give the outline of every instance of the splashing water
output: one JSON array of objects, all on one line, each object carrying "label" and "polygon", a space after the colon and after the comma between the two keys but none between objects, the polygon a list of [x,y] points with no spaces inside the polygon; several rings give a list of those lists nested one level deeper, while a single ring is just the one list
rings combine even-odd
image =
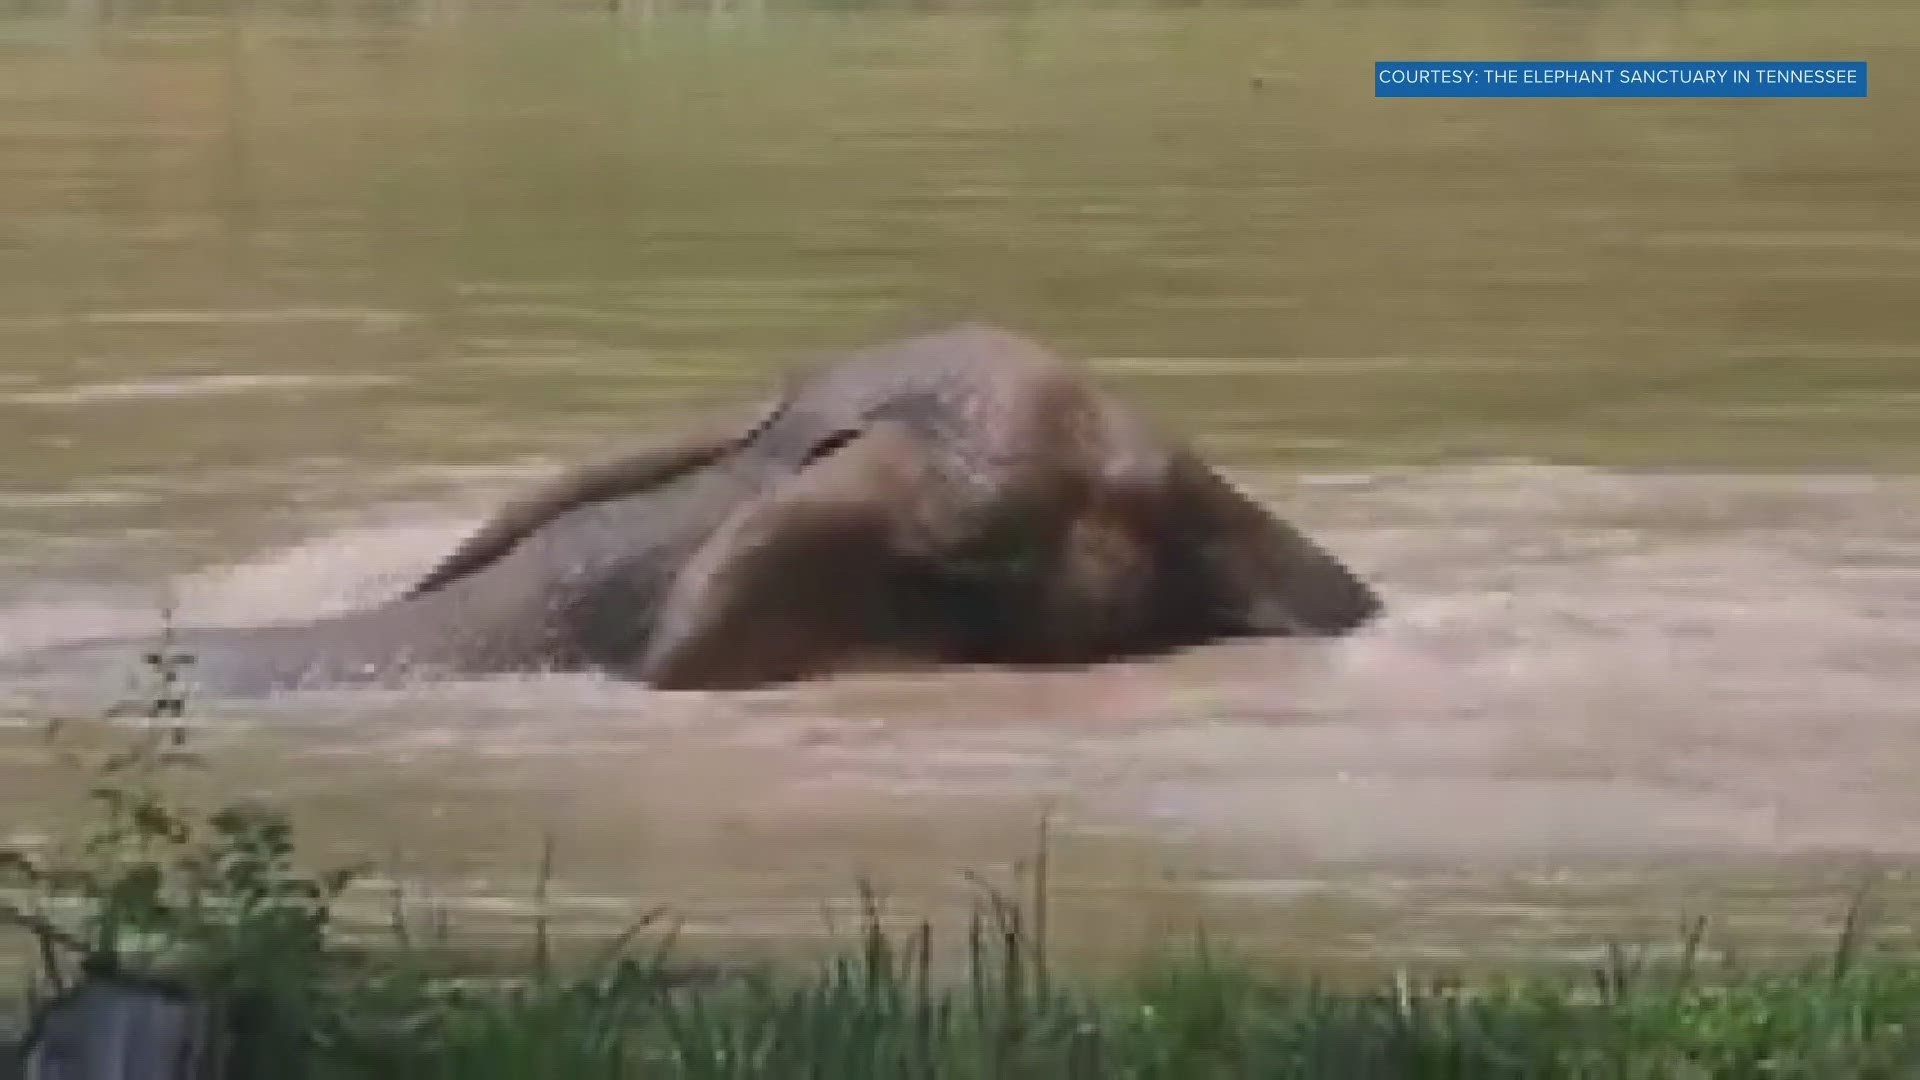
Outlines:
[{"label": "splashing water", "polygon": [[[1920,497],[1920,482],[1902,479],[1619,474],[1558,467],[1499,465],[1307,480],[1273,499],[1379,584],[1392,605],[1385,619],[1344,641],[1241,641],[1153,660],[1061,673],[962,670],[847,678],[741,694],[667,694],[587,677],[486,680],[392,692],[324,693],[214,711],[230,767],[309,810],[341,844],[377,834],[478,873],[446,888],[483,894],[523,868],[532,822],[552,827],[574,851],[573,883],[583,898],[672,885],[731,912],[730,928],[785,925],[798,898],[866,865],[913,883],[1020,854],[1041,809],[1052,808],[1065,855],[1116,846],[1159,854],[1090,858],[1080,887],[1124,908],[1146,863],[1190,866],[1232,905],[1282,912],[1340,880],[1348,913],[1361,909],[1359,867],[1397,883],[1399,918],[1341,946],[1351,956],[1391,939],[1405,955],[1420,881],[1477,867],[1588,866],[1587,887],[1614,863],[1920,855],[1920,795],[1903,763],[1920,759]],[[434,560],[470,520],[421,514],[409,522],[332,533],[245,564],[193,574],[179,586],[182,622],[274,621],[378,601]],[[151,624],[151,610],[99,600],[41,602],[0,612],[6,644]],[[1516,928],[1457,925],[1489,914],[1487,870],[1448,885],[1459,937],[1512,934]]]}]

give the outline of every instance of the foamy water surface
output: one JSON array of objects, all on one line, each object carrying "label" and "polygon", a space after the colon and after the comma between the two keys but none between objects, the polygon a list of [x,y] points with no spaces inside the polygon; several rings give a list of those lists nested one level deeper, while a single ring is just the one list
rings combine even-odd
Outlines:
[{"label": "foamy water surface", "polygon": [[[1829,936],[1862,872],[1899,897],[1920,841],[1920,341],[1915,322],[1920,16],[1908,5],[1013,5],[1003,12],[799,12],[806,2],[610,25],[583,15],[397,21],[268,0],[238,9],[127,0],[109,25],[20,14],[0,35],[0,650],[149,627],[170,591],[182,621],[244,623],[313,616],[391,596],[503,497],[534,477],[761,393],[784,364],[949,320],[998,321],[1087,361],[1101,382],[1187,434],[1381,585],[1389,614],[1340,642],[1246,642],[1069,674],[946,671],[727,695],[665,694],[589,678],[512,679],[209,707],[194,718],[207,771],[178,781],[206,801],[256,793],[289,804],[317,861],[367,858],[477,932],[525,931],[542,834],[554,836],[558,926],[600,932],[661,901],[713,937],[809,935],[863,872],[913,905],[953,914],[973,869],[1002,881],[1049,814],[1056,945],[1114,957],[1205,918],[1239,945],[1332,963],[1587,957],[1608,937],[1669,939],[1684,912],[1712,914],[1749,954]],[[1852,102],[1379,103],[1359,77],[1380,56],[1615,54],[1838,55],[1874,64],[1873,97]],[[85,820],[77,777],[27,705],[0,725],[0,843],[59,841]],[[386,904],[375,887],[353,901],[375,920]]]},{"label": "foamy water surface", "polygon": [[[1100,914],[1088,933],[1128,939],[1173,908],[1249,923],[1307,954],[1399,957],[1577,945],[1577,934],[1716,897],[1758,890],[1752,912],[1775,938],[1820,930],[1827,918],[1809,905],[1868,862],[1920,855],[1920,715],[1920,482],[1897,478],[1643,475],[1518,464],[1331,477],[1259,486],[1382,587],[1390,614],[1355,637],[1333,642],[1242,641],[1155,660],[1050,675],[983,670],[842,679],[749,694],[668,694],[586,677],[491,680],[378,693],[323,693],[213,709],[205,723],[222,767],[301,807],[336,848],[401,856],[475,918],[511,914],[486,905],[525,877],[543,829],[557,836],[577,916],[594,926],[618,896],[665,895],[711,916],[715,932],[801,932],[818,924],[813,904],[868,871],[923,899],[950,902],[961,870],[997,867],[1028,852],[1039,817],[1049,814],[1061,888]],[[469,516],[417,509],[189,576],[177,588],[182,622],[272,621],[378,600],[427,565],[473,523]],[[107,592],[62,601],[56,589],[0,613],[6,646],[153,625],[145,597]],[[1291,940],[1301,918],[1321,926],[1311,947]],[[1500,918],[1520,892],[1535,919]],[[21,777],[27,739],[16,733],[11,772]]]}]

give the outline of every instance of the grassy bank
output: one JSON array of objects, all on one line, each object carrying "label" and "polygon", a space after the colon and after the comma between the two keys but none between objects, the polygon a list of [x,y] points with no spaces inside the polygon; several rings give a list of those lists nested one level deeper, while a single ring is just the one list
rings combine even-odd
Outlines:
[{"label": "grassy bank", "polygon": [[655,911],[587,957],[558,963],[543,926],[504,964],[463,955],[445,930],[422,934],[397,913],[383,942],[347,942],[335,929],[335,905],[356,871],[304,869],[287,818],[271,808],[239,804],[196,816],[176,807],[169,778],[196,765],[176,720],[184,706],[164,669],[128,745],[83,766],[100,816],[71,852],[0,851],[0,921],[32,936],[43,959],[22,1015],[85,978],[129,976],[165,979],[208,996],[226,1019],[230,1074],[320,1077],[1096,1077],[1890,1077],[1920,1070],[1920,963],[1875,946],[1858,902],[1828,956],[1796,968],[1749,969],[1709,943],[1706,922],[1691,923],[1674,950],[1613,950],[1598,970],[1459,982],[1403,975],[1371,988],[1328,985],[1263,966],[1203,937],[1170,945],[1121,976],[1091,979],[1049,962],[1044,847],[1025,880],[1006,890],[985,885],[954,950],[932,925],[896,922],[867,890],[858,927],[817,963],[715,968],[676,944],[671,917]]},{"label": "grassy bank", "polygon": [[[1871,1077],[1911,1075],[1920,1058],[1912,1026],[1920,1000],[1920,966],[1866,953],[1851,935],[1826,960],[1794,970],[1757,971],[1703,961],[1696,936],[1669,963],[1640,965],[1624,951],[1588,977],[1528,976],[1470,986],[1402,977],[1372,989],[1334,988],[1262,969],[1202,940],[1170,948],[1123,977],[1090,982],[1050,968],[1029,908],[988,896],[966,933],[966,960],[948,969],[933,960],[933,928],[891,933],[876,904],[858,933],[817,966],[713,971],[689,966],[665,924],[638,928],[588,963],[555,966],[536,940],[513,975],[460,979],[456,956],[397,935],[391,947],[368,953],[327,943],[323,885],[244,850],[284,850],[279,826],[225,819],[235,851],[216,859],[227,893],[210,906],[235,916],[174,913],[172,971],[229,1004],[240,1074],[367,1078],[732,1077]],[[123,918],[143,904],[137,871],[105,891]]]}]

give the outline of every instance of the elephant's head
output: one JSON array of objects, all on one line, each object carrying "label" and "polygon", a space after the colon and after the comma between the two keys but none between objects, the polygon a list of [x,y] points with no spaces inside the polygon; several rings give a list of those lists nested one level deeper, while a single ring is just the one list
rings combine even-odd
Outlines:
[{"label": "elephant's head", "polygon": [[1272,514],[1191,453],[1182,451],[1174,456],[1165,494],[1169,506],[1160,551],[1168,607],[1205,621],[1219,635],[1333,636],[1353,631],[1377,616],[1384,607],[1378,593],[1342,562],[1294,526]]},{"label": "elephant's head", "polygon": [[1127,409],[1109,407],[1078,496],[1048,513],[1039,572],[1019,577],[1008,600],[1015,649],[1048,659],[1077,660],[1177,647],[1232,636],[1335,636],[1355,630],[1379,614],[1383,604],[1374,589],[1318,544],[1236,488],[1181,441],[1163,438]]}]

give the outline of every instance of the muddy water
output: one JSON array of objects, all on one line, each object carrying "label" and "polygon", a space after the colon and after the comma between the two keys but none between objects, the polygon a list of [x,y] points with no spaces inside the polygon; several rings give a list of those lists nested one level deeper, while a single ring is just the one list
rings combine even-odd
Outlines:
[{"label": "muddy water", "polygon": [[[955,671],[732,695],[658,694],[583,678],[509,680],[208,710],[196,738],[214,765],[202,788],[267,793],[294,806],[319,852],[375,859],[477,932],[520,928],[542,833],[558,840],[557,918],[586,933],[667,900],[715,937],[806,935],[861,872],[925,908],[964,900],[963,870],[1004,871],[1050,814],[1058,934],[1092,954],[1116,955],[1202,916],[1273,953],[1329,962],[1580,957],[1606,935],[1665,935],[1684,911],[1720,914],[1748,951],[1804,946],[1868,868],[1897,902],[1920,846],[1920,438],[1920,151],[1905,119],[1920,96],[1914,17],[1875,9],[1361,12],[1316,5],[1291,11],[676,19],[618,26],[567,16],[409,25],[168,20],[106,30],[10,23],[0,47],[0,649],[151,624],[164,588],[188,621],[269,621],[380,599],[434,560],[493,502],[529,479],[752,387],[787,359],[961,316],[1012,323],[1054,342],[1173,423],[1382,584],[1391,616],[1341,643],[1246,643],[1069,675]],[[1843,103],[1374,103],[1365,76],[1379,56],[1634,54],[1867,58],[1874,97]],[[72,827],[74,777],[41,741],[30,701],[0,733],[1,826],[16,840],[57,839]]]}]

